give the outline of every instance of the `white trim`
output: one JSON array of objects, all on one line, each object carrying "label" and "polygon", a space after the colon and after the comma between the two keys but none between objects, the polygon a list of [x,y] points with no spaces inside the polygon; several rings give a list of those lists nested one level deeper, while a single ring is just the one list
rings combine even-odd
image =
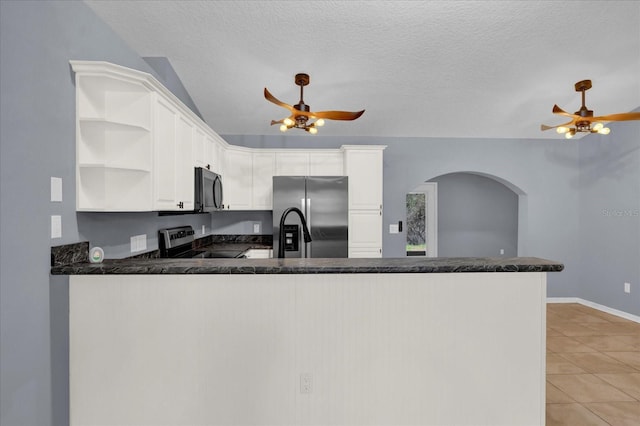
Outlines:
[{"label": "white trim", "polygon": [[437,249],[438,245],[437,233],[438,229],[437,223],[438,219],[437,212],[438,212],[437,205],[438,198],[437,193],[437,182],[423,182],[408,194],[419,193],[424,193],[426,198],[425,201],[426,206],[425,211],[425,222],[426,244],[427,250],[425,256],[428,257],[437,257],[438,255]]},{"label": "white trim", "polygon": [[622,318],[630,320],[635,322],[640,323],[640,317],[629,313],[612,308],[593,302],[579,298],[575,297],[547,297],[547,303],[578,303]]}]

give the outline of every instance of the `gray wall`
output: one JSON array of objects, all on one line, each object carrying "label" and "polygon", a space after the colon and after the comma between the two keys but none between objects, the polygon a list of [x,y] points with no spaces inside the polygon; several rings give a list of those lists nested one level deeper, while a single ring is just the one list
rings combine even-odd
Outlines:
[{"label": "gray wall", "polygon": [[500,250],[504,250],[502,256],[517,256],[518,236],[518,195],[503,184],[486,177],[468,173],[452,173],[429,180],[438,184],[438,256],[445,257],[494,257],[501,256]]},{"label": "gray wall", "polygon": [[[578,179],[572,181],[572,186],[578,189],[581,194],[579,208],[581,259],[582,263],[578,296],[622,311],[640,315],[640,122],[610,123],[611,133],[607,136],[593,135],[579,146],[580,172]],[[625,294],[623,290],[625,281],[631,284],[631,294]]]},{"label": "gray wall", "polygon": [[[166,224],[187,222],[199,229],[201,224],[211,226],[211,215],[160,218],[151,213],[115,215],[111,214],[75,214],[75,89],[69,59],[102,60],[148,72],[163,80],[140,56],[133,51],[82,2],[70,1],[1,1],[0,6],[0,199],[0,425],[63,425],[68,423],[67,297],[68,281],[65,277],[49,277],[50,246],[87,240],[102,245],[112,258],[128,253],[129,236],[147,233],[149,249],[157,247],[155,231]],[[52,176],[63,178],[63,203],[50,203],[50,180]],[[53,214],[62,216],[62,239],[50,239],[50,218]],[[163,81],[172,90],[172,81]],[[184,95],[177,89],[176,96]]]}]

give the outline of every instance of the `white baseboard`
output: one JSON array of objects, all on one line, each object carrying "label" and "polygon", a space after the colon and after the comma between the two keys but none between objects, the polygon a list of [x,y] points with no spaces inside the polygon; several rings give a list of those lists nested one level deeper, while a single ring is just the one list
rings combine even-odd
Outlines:
[{"label": "white baseboard", "polygon": [[599,304],[594,302],[575,297],[547,297],[547,303],[578,303],[601,311],[626,319],[639,323],[640,323],[640,316],[635,315]]}]

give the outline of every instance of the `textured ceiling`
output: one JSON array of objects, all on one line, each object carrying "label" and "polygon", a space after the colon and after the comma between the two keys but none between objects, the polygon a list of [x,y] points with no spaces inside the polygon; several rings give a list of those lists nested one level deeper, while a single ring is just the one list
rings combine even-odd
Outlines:
[{"label": "textured ceiling", "polygon": [[[287,116],[287,111],[263,99],[264,86],[285,103],[296,104],[300,88],[294,84],[294,74],[305,71],[312,77],[303,97],[313,110],[367,110],[360,119],[350,122],[328,121],[319,134],[336,136],[539,138],[562,138],[552,131],[540,132],[540,124],[557,125],[567,120],[551,113],[554,102],[571,113],[580,107],[580,94],[574,90],[574,82],[591,78],[594,87],[587,92],[586,105],[598,115],[631,111],[640,107],[640,1],[204,1],[84,1],[142,57],[167,57],[206,121],[219,134],[275,135],[281,132],[269,123]],[[300,130],[292,129],[293,134],[307,134]]]}]

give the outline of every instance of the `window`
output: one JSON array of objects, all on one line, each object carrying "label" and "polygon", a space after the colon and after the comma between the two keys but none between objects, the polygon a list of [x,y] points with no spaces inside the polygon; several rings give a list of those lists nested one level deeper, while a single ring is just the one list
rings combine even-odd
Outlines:
[{"label": "window", "polygon": [[433,257],[437,256],[437,183],[433,182],[425,182],[406,195],[406,256],[422,256]]}]

